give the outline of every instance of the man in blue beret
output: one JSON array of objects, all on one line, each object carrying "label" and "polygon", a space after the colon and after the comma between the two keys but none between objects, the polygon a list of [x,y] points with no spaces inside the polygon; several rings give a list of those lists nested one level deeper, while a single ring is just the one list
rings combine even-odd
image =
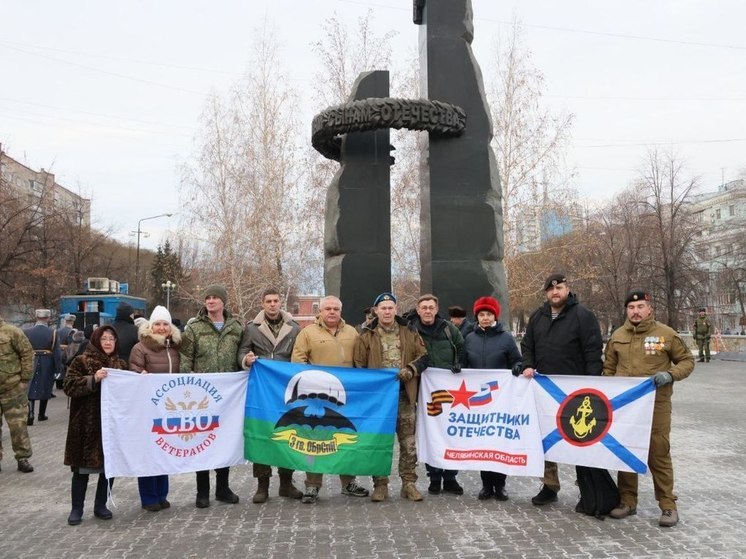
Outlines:
[{"label": "man in blue beret", "polygon": [[[417,475],[415,470],[417,461],[415,437],[415,408],[418,386],[418,377],[428,366],[427,350],[421,337],[403,318],[397,315],[397,301],[393,293],[385,292],[376,297],[373,305],[376,312],[376,318],[364,328],[356,342],[353,357],[355,367],[366,368],[399,368],[399,378],[401,382],[396,430],[400,448],[399,465],[399,474],[402,481],[401,497],[413,501],[420,501],[424,498],[416,486]],[[389,478],[384,476],[373,477],[374,487],[371,500],[378,503],[388,498],[388,486]]]}]

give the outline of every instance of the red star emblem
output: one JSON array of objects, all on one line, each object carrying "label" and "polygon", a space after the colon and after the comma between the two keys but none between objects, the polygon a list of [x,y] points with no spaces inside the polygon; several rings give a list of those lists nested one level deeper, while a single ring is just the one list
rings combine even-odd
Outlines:
[{"label": "red star emblem", "polygon": [[473,391],[467,390],[465,385],[465,381],[462,380],[461,387],[457,390],[447,390],[453,397],[452,407],[455,407],[459,405],[464,405],[468,409],[470,409],[470,405],[469,401],[471,397],[477,393],[477,391]]}]

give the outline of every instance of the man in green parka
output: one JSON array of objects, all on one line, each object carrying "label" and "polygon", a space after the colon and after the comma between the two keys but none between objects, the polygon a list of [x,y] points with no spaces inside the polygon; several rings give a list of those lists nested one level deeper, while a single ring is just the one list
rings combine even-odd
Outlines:
[{"label": "man in green parka", "polygon": [[[195,318],[190,320],[184,331],[180,353],[180,373],[208,373],[231,372],[241,370],[238,359],[238,352],[243,331],[242,325],[225,307],[227,300],[227,291],[222,285],[211,285],[206,288],[204,296],[204,305]],[[229,467],[216,469],[216,500],[232,504],[238,503],[239,497],[229,489]],[[209,471],[196,471],[197,485],[196,508],[209,508],[210,481]]]}]

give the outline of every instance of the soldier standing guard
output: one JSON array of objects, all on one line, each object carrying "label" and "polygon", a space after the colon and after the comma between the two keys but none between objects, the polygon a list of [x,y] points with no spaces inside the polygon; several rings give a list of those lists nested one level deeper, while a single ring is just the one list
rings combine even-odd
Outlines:
[{"label": "soldier standing guard", "polygon": [[[0,415],[4,416],[10,430],[11,442],[18,465],[18,470],[24,473],[30,473],[34,470],[28,460],[32,454],[32,450],[27,428],[27,408],[28,404],[26,392],[28,383],[31,378],[34,354],[33,349],[23,331],[0,318]],[[2,460],[3,450],[0,436],[0,460]],[[2,424],[0,419],[0,429]]]},{"label": "soldier standing guard", "polygon": [[693,336],[696,343],[697,343],[699,354],[699,362],[710,362],[710,348],[709,346],[712,333],[712,325],[706,315],[706,310],[704,307],[699,309],[699,315],[695,320]]},{"label": "soldier standing guard", "polygon": [[34,350],[33,376],[28,391],[28,397],[29,403],[27,423],[30,427],[34,423],[35,401],[40,400],[38,419],[42,421],[47,421],[46,410],[48,401],[52,396],[52,391],[56,376],[61,375],[62,367],[60,343],[55,329],[49,327],[51,313],[49,309],[37,309],[35,313],[37,320],[36,325],[24,331]]}]

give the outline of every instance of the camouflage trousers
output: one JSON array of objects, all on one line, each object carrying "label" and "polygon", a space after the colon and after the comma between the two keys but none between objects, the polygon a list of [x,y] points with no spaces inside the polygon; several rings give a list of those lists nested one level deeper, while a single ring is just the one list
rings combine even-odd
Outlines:
[{"label": "camouflage trousers", "polygon": [[[417,462],[415,433],[416,421],[416,413],[415,406],[410,403],[405,391],[402,390],[399,395],[397,424],[396,427],[397,438],[399,443],[399,461],[398,472],[402,482],[417,482],[416,466]],[[388,484],[388,477],[384,476],[374,476],[373,481],[375,486]]]},{"label": "camouflage trousers", "polygon": [[[0,415],[4,416],[10,430],[11,442],[15,455],[16,460],[26,459],[32,456],[32,450],[27,428],[28,408],[28,402],[25,389],[20,386],[18,386],[0,394]],[[0,432],[0,461],[3,456],[3,452]],[[2,428],[2,419],[0,416],[0,431]]]}]

